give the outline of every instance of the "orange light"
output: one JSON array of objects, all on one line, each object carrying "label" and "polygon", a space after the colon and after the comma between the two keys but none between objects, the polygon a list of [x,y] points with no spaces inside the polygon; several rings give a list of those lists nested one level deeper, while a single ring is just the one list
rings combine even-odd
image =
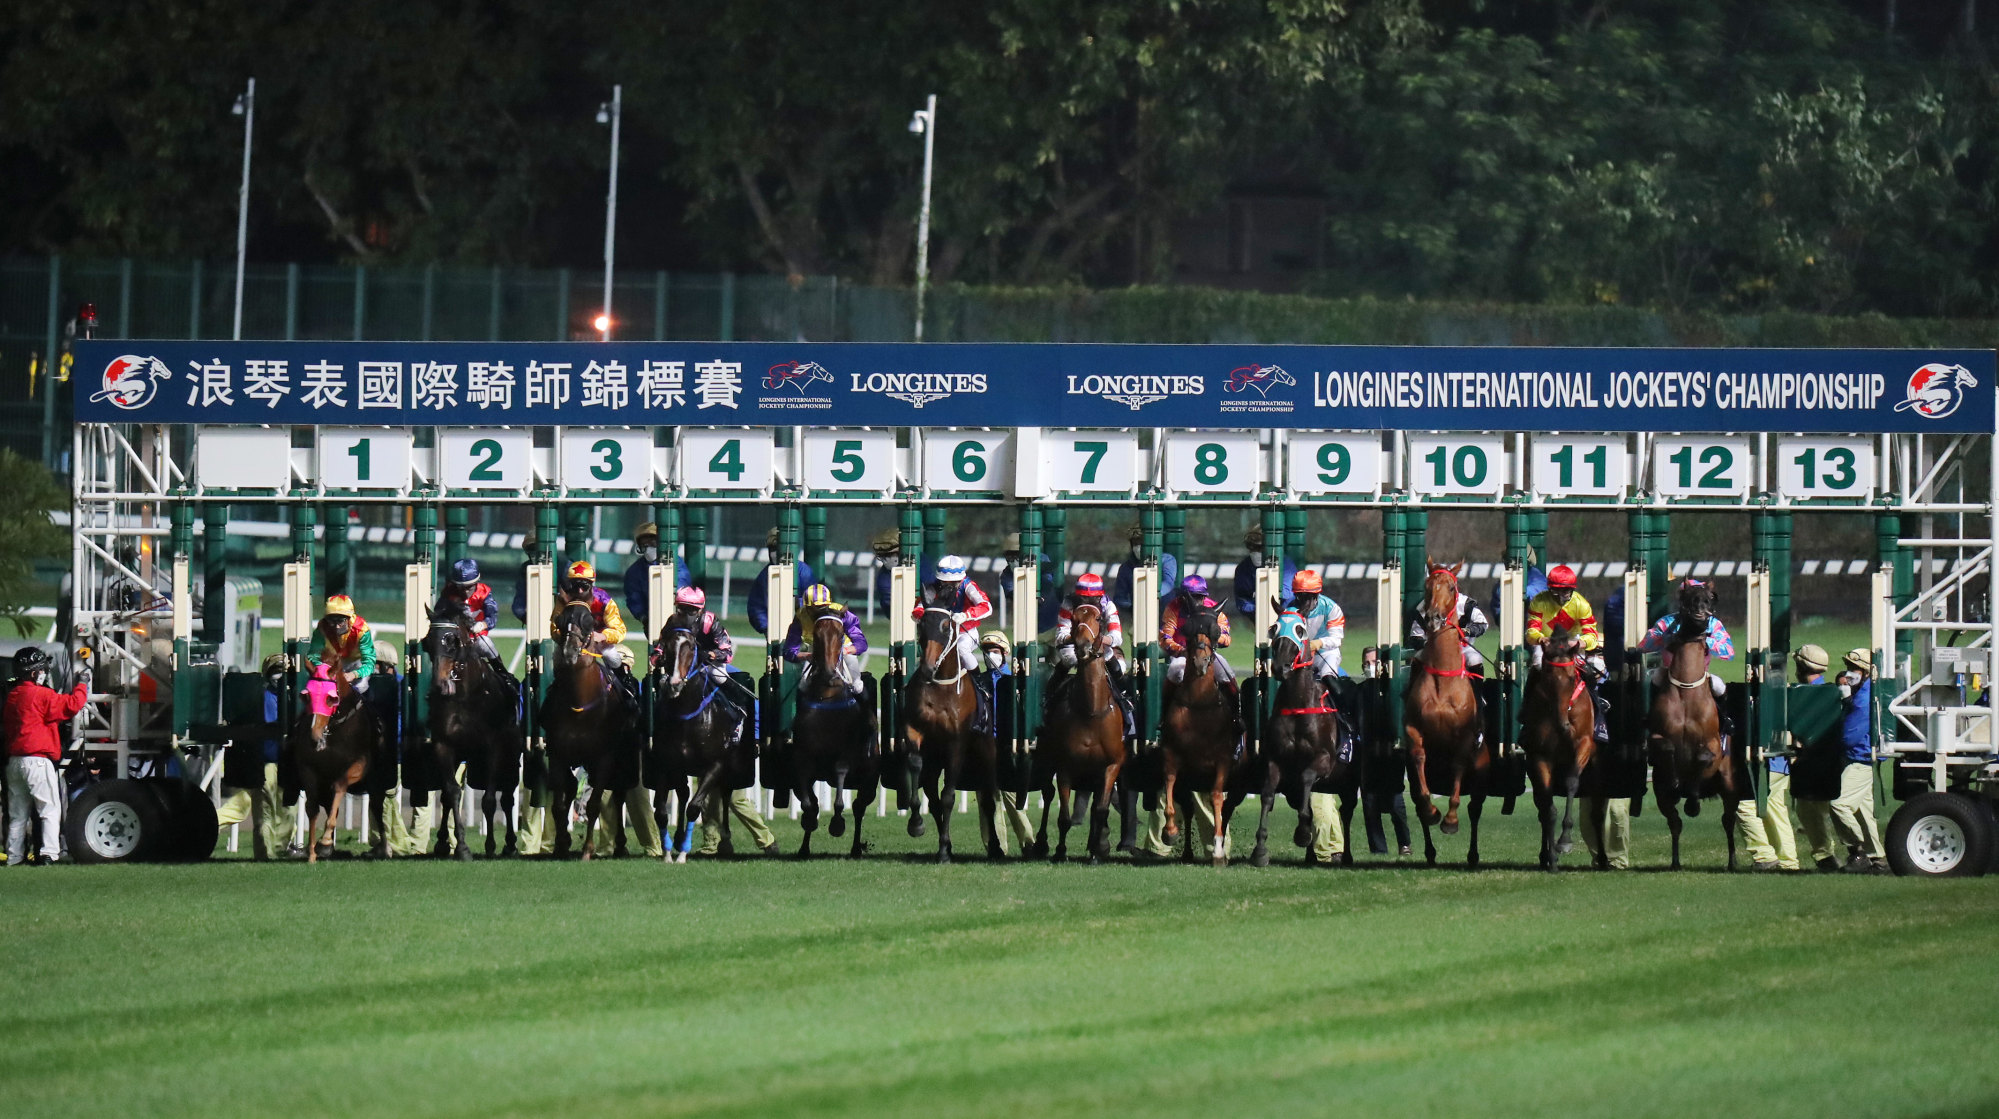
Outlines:
[{"label": "orange light", "polygon": [[611,326],[611,318],[606,314],[601,313],[593,319],[593,327],[600,333],[607,333]]}]

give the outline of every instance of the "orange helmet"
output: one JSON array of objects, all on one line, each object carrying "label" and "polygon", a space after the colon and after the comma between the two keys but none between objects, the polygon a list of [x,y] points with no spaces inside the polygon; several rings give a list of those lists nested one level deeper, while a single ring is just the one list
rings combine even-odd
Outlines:
[{"label": "orange helmet", "polygon": [[1321,593],[1323,588],[1321,576],[1317,571],[1308,568],[1299,570],[1294,576],[1292,583],[1292,589],[1294,593]]},{"label": "orange helmet", "polygon": [[1547,573],[1548,585],[1551,589],[1564,588],[1573,590],[1576,586],[1576,575],[1573,569],[1567,565],[1557,565]]}]

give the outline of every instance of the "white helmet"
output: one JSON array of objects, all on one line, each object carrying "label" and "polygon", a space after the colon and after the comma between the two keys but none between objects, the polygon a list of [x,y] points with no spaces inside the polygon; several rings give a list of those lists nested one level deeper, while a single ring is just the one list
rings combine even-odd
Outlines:
[{"label": "white helmet", "polygon": [[941,582],[953,582],[962,581],[966,574],[966,560],[960,555],[946,555],[937,562],[935,570],[936,579]]}]

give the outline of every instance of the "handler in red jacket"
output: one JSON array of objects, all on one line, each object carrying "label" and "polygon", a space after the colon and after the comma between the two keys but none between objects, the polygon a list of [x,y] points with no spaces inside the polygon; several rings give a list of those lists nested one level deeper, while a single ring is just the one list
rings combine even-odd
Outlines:
[{"label": "handler in red jacket", "polygon": [[41,828],[41,863],[55,863],[60,849],[62,791],[55,765],[61,754],[61,741],[56,727],[75,716],[86,703],[90,679],[88,666],[78,669],[73,691],[65,697],[47,686],[51,659],[45,651],[31,646],[19,651],[14,658],[16,682],[0,712],[0,738],[7,750],[6,782],[9,798],[7,850],[8,866],[24,866],[26,834],[31,810],[39,819]]}]

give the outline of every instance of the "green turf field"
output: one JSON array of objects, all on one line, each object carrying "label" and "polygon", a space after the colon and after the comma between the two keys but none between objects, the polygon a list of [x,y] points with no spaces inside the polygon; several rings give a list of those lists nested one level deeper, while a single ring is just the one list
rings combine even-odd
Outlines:
[{"label": "green turf field", "polygon": [[[904,855],[933,848],[871,818],[882,851],[869,862],[529,863],[260,864],[0,870],[0,1110],[9,1115],[1039,1115],[1806,1116],[1972,1116],[1998,1113],[1999,881],[1722,875],[1715,815],[1692,822],[1694,872],[1663,874],[1663,824],[1649,808],[1638,824],[1636,873],[1425,870],[1368,858],[1356,869],[927,864]],[[1532,854],[1531,817],[1488,815],[1488,859],[1517,864]]]}]

